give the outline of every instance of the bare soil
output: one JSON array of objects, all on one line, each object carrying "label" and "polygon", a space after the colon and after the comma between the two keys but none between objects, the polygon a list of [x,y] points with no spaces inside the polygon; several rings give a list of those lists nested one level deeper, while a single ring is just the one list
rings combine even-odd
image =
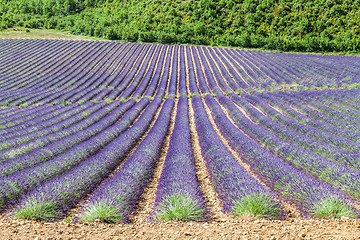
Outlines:
[{"label": "bare soil", "polygon": [[69,224],[64,221],[48,223],[49,222],[37,222],[25,220],[9,219],[0,219],[0,239],[35,239],[39,240],[52,239],[360,239],[360,224],[359,220],[342,219],[324,219],[320,220],[316,219],[311,219],[289,218],[285,220],[249,219],[234,218],[229,216],[226,218],[219,219],[204,223],[190,222],[176,222],[157,224],[142,223],[124,224],[87,223],[77,224]]},{"label": "bare soil", "polygon": [[32,38],[53,39],[64,39],[85,40],[96,40],[109,41],[109,40],[93,37],[84,36],[78,35],[73,35],[67,32],[63,32],[54,30],[44,29],[33,29],[18,27],[14,28],[11,28],[6,30],[0,31],[0,38]]}]

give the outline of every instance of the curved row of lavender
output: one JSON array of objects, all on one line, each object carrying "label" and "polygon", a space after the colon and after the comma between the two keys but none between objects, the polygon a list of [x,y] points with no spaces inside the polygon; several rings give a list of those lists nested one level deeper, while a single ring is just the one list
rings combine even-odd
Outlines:
[{"label": "curved row of lavender", "polygon": [[[247,92],[293,88],[294,89],[304,89],[345,86],[357,84],[359,79],[358,63],[360,59],[356,57],[336,56],[316,56],[231,49],[221,48],[199,47],[114,42],[59,40],[41,40],[24,39],[8,41],[3,45],[4,51],[0,58],[0,105],[26,106],[37,103],[52,103],[86,101],[93,100],[97,101],[134,98],[138,99],[145,96],[178,96],[186,93],[187,81],[193,94],[195,87],[192,82],[195,73],[201,93],[209,93],[209,88],[216,94],[234,92]],[[206,83],[206,77],[213,73],[215,81]],[[0,42],[6,41],[1,38]]]},{"label": "curved row of lavender", "polygon": [[[301,145],[292,144],[293,141],[287,141],[273,134],[260,126],[260,124],[254,124],[243,114],[237,108],[230,100],[222,96],[219,100],[222,105],[228,110],[230,117],[239,128],[258,143],[263,146],[275,155],[289,162],[298,168],[303,169],[310,175],[314,175],[321,180],[328,182],[349,195],[356,197],[360,196],[359,187],[360,182],[356,179],[359,174],[358,162],[355,153],[352,157],[345,154],[339,154],[337,158],[327,157],[322,157],[321,155],[313,153]],[[326,150],[326,144],[315,143],[313,143],[314,147],[323,148]],[[294,133],[294,141],[302,139],[297,139]],[[337,150],[341,153],[341,149]]]},{"label": "curved row of lavender", "polygon": [[66,124],[55,125],[60,122],[65,123],[67,119],[70,120],[74,119],[75,123],[79,117],[81,120],[81,115],[85,117],[89,111],[88,110],[95,103],[89,102],[80,105],[78,104],[71,104],[61,108],[48,114],[44,114],[37,117],[33,117],[25,122],[0,130],[0,140],[3,141],[1,148],[1,151],[9,146],[11,141],[17,137],[31,136],[33,134],[40,136],[45,135],[41,131],[46,129],[51,132],[58,131],[66,127]]},{"label": "curved row of lavender", "polygon": [[[289,123],[283,126],[274,121],[269,117],[265,116],[249,103],[236,95],[230,94],[230,99],[236,103],[247,115],[252,121],[257,123],[256,126],[260,129],[264,129],[264,135],[271,136],[266,131],[273,134],[274,138],[272,139],[282,139],[281,141],[288,142],[301,148],[303,153],[311,152],[318,155],[354,168],[359,170],[358,161],[360,155],[358,154],[359,148],[358,143],[351,141],[345,141],[345,139],[335,137],[330,134],[327,135],[321,131],[318,133],[317,140],[307,136],[308,132],[300,134],[290,128]],[[279,149],[278,142],[270,143],[267,139],[265,145],[266,143],[267,148],[277,148],[277,152]],[[249,131],[249,135],[256,139],[258,138],[260,142],[265,142],[264,138],[261,134],[254,136]],[[242,125],[245,125],[246,116],[241,119],[236,119],[237,122],[241,122]],[[305,131],[305,129],[300,126],[299,127]],[[324,137],[328,137],[326,141]],[[308,158],[311,158],[309,154]]]},{"label": "curved row of lavender", "polygon": [[[35,131],[31,131],[29,127],[30,132],[24,132],[19,136],[13,136],[20,131],[12,131],[4,135],[3,137],[6,141],[2,144],[1,149],[1,157],[2,161],[6,159],[15,157],[16,155],[24,153],[45,145],[60,138],[70,135],[85,128],[92,124],[85,124],[84,122],[90,120],[85,118],[89,116],[93,117],[92,113],[97,113],[98,110],[106,106],[106,103],[102,103],[94,105],[92,103],[88,104],[88,103],[84,105],[85,109],[79,113],[74,116],[61,118],[60,121],[42,129],[38,128],[35,124]],[[100,118],[93,120],[94,122],[98,120],[106,114],[106,112],[99,116]],[[16,154],[15,153],[17,148],[22,150]],[[72,127],[72,131],[70,130]]]},{"label": "curved row of lavender", "polygon": [[195,124],[199,139],[202,155],[206,164],[207,170],[210,176],[211,183],[222,202],[224,212],[231,212],[235,215],[246,216],[280,217],[283,213],[280,204],[273,200],[275,195],[262,185],[243,168],[223,143],[215,131],[208,117],[201,99],[199,96],[194,96],[191,101],[194,111]]},{"label": "curved row of lavender", "polygon": [[[63,217],[68,209],[75,205],[79,201],[89,193],[95,189],[97,185],[113,171],[121,162],[144,134],[156,115],[155,114],[161,103],[161,100],[157,98],[149,104],[136,122],[129,128],[117,136],[116,131],[116,127],[103,132],[105,136],[99,136],[83,143],[81,147],[76,148],[77,153],[72,152],[72,155],[61,158],[79,163],[75,167],[73,162],[67,166],[67,171],[61,175],[48,177],[46,182],[44,178],[37,182],[38,186],[23,196],[17,208],[14,213],[15,216],[28,218],[37,220],[42,219],[54,219]],[[95,151],[91,154],[87,153],[95,147]],[[106,138],[112,136],[111,141],[106,141]],[[53,159],[47,162],[55,161]]]},{"label": "curved row of lavender", "polygon": [[[239,111],[237,111],[235,106],[228,98],[218,96],[218,100],[227,111],[235,124],[235,126],[224,113],[219,104],[212,96],[206,96],[205,100],[209,108],[216,125],[231,147],[250,167],[251,171],[255,174],[271,189],[280,197],[296,206],[305,216],[312,215],[318,215],[318,211],[322,208],[329,202],[334,201],[344,206],[344,212],[339,213],[334,210],[333,217],[343,216],[355,217],[359,214],[351,205],[347,205],[348,197],[336,188],[341,184],[345,184],[339,188],[345,192],[351,194],[357,189],[359,172],[353,170],[332,162],[325,159],[321,159],[278,139],[256,125],[252,123]],[[259,145],[259,141],[266,144],[274,142],[274,147],[268,151]],[[334,188],[323,182],[316,179],[316,177],[334,184]],[[327,206],[329,209],[333,206]],[[269,149],[267,145],[264,146]]]},{"label": "curved row of lavender", "polygon": [[[22,151],[22,146],[19,147],[16,157],[9,156],[1,163],[1,171],[0,176],[8,175],[9,174],[50,159],[62,153],[66,152],[71,148],[84,141],[92,138],[99,134],[101,135],[105,134],[109,127],[113,128],[120,124],[126,128],[134,120],[141,109],[147,104],[147,100],[145,99],[137,104],[142,106],[138,109],[132,109],[136,113],[125,115],[126,119],[114,125],[113,124],[117,122],[119,117],[133,104],[131,101],[118,109],[109,114],[109,109],[105,108],[101,109],[94,114],[71,126],[70,129],[64,129],[60,131],[32,140],[36,143],[30,143],[24,151]],[[120,101],[111,103],[110,110],[112,110],[112,107],[120,104]],[[39,148],[31,149],[34,144],[39,144]],[[107,141],[111,141],[112,134],[110,137]],[[117,127],[115,131],[119,131]],[[30,149],[30,153],[26,151]]]},{"label": "curved row of lavender", "polygon": [[98,188],[94,192],[88,202],[83,208],[80,214],[79,220],[84,221],[93,221],[98,219],[104,222],[129,222],[131,213],[136,209],[136,205],[149,181],[153,174],[154,167],[160,156],[163,143],[169,128],[170,120],[174,105],[174,99],[170,98],[165,101],[156,121],[150,130],[129,158],[127,158],[119,170],[118,170]]},{"label": "curved row of lavender", "polygon": [[[107,121],[111,121],[113,125],[101,133],[92,137],[86,141],[72,147],[67,151],[55,157],[48,160],[40,157],[36,159],[31,160],[27,163],[19,161],[20,168],[16,170],[24,169],[0,178],[1,191],[0,198],[0,209],[3,209],[13,202],[16,202],[19,197],[33,187],[45,180],[57,175],[60,175],[87,158],[94,154],[108,144],[117,136],[127,129],[147,105],[148,101],[143,100],[133,107],[134,102],[126,103],[116,108],[111,117]],[[121,121],[118,121],[120,117]],[[106,118],[104,122],[106,124]]]}]

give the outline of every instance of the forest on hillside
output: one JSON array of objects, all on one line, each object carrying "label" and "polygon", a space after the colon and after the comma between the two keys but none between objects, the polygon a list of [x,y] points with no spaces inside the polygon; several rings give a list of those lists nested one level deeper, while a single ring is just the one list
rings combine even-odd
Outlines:
[{"label": "forest on hillside", "polygon": [[314,52],[335,52],[358,53],[360,49],[360,0],[162,0],[124,0],[120,1],[112,0],[1,0],[0,5],[0,29],[19,27],[53,29],[69,31],[73,34],[99,37],[114,40],[205,45],[230,46],[287,51]]}]

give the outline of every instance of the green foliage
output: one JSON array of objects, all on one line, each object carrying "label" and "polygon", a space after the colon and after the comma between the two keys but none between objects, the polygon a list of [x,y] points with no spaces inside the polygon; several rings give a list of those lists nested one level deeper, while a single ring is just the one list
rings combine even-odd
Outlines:
[{"label": "green foliage", "polygon": [[351,206],[340,200],[333,197],[328,197],[330,198],[325,198],[320,201],[319,203],[314,206],[313,213],[314,216],[324,218],[329,218],[327,217],[336,218],[346,217],[353,218],[357,218],[357,215],[355,211]]},{"label": "green foliage", "polygon": [[10,106],[8,101],[6,100],[4,104],[3,103],[2,107],[7,108],[11,107]]},{"label": "green foliage", "polygon": [[[143,96],[149,99],[150,101],[154,100],[154,97],[150,96]],[[137,100],[139,100],[138,98]]]},{"label": "green foliage", "polygon": [[27,103],[23,103],[25,104],[20,104],[19,107],[22,108],[29,106],[29,104]]},{"label": "green foliage", "polygon": [[199,206],[198,202],[187,195],[178,194],[174,194],[168,196],[160,203],[159,210],[156,214],[156,218],[161,221],[199,221],[205,219],[205,212],[203,206]]},{"label": "green foliage", "polygon": [[253,195],[249,195],[242,198],[237,201],[233,206],[232,213],[237,216],[252,217],[280,217],[283,213],[282,209],[280,204],[276,202],[268,195],[255,194]]},{"label": "green foliage", "polygon": [[98,37],[115,40],[168,43],[177,43],[203,45],[219,45],[287,51],[328,52],[343,52],[354,53],[360,51],[360,29],[357,25],[360,21],[360,0],[353,1],[345,0],[328,1],[322,0],[294,0],[290,1],[270,0],[196,0],[186,1],[174,0],[162,1],[156,0],[148,1],[76,0],[13,0],[11,1],[0,1],[0,30],[18,26],[33,28],[45,28],[69,31],[74,34]]},{"label": "green foliage", "polygon": [[[71,104],[65,100],[67,99],[63,99],[62,98],[61,103],[65,105],[65,106]],[[57,103],[53,103],[54,105]]]},{"label": "green foliage", "polygon": [[113,102],[115,100],[109,99],[111,98],[106,98],[105,101],[109,104]]},{"label": "green foliage", "polygon": [[76,211],[77,210],[73,209],[72,209],[71,213],[72,211],[71,215],[64,218],[64,221],[69,224],[70,222],[71,224],[74,220],[74,218]]},{"label": "green foliage", "polygon": [[59,214],[54,204],[50,202],[31,202],[26,205],[27,206],[22,206],[22,207],[16,210],[15,209],[14,216],[16,218],[22,218],[26,219],[39,221],[42,220],[48,220],[56,218]]},{"label": "green foliage", "polygon": [[102,222],[111,223],[115,223],[124,222],[124,218],[123,217],[118,211],[118,207],[104,202],[97,202],[83,212],[80,217],[80,221],[87,222],[92,222],[96,220],[97,219],[101,221]]}]

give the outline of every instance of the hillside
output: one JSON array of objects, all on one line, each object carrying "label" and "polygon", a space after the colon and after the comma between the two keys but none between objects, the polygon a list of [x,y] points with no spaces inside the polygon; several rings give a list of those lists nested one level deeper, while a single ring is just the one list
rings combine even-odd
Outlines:
[{"label": "hillside", "polygon": [[205,45],[233,46],[247,48],[260,48],[273,50],[311,52],[337,52],[358,53],[360,49],[359,25],[360,19],[359,0],[240,0],[188,0],[184,1],[174,0],[161,1],[157,0],[145,0],[141,1],[127,0],[123,1],[103,0],[6,0],[0,2],[0,28],[5,29],[17,26],[32,28],[39,28],[63,30],[69,31],[73,34],[132,41]]}]

